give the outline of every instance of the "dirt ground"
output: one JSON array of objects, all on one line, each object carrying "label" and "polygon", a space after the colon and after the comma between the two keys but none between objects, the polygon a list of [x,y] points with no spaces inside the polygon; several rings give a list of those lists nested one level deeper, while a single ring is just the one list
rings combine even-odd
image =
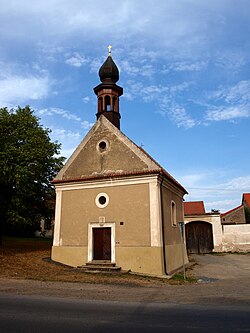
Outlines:
[{"label": "dirt ground", "polygon": [[182,279],[178,277],[170,280],[164,279],[139,276],[128,274],[90,274],[67,266],[54,263],[49,260],[51,253],[51,240],[41,238],[33,239],[5,238],[3,244],[0,248],[0,278],[30,279],[34,280],[47,281],[76,282],[93,283],[116,284],[123,285],[121,284],[145,286],[146,285],[176,284],[184,283]]},{"label": "dirt ground", "polygon": [[103,275],[89,274],[64,266],[54,264],[43,259],[49,257],[51,243],[47,240],[24,240],[6,239],[0,250],[0,293],[44,296],[57,297],[78,298],[84,300],[102,300],[132,302],[166,302],[186,304],[201,303],[199,304],[244,305],[250,306],[250,290],[249,286],[250,268],[250,254],[225,254],[193,255],[189,258],[192,264],[186,275],[198,278],[195,283],[183,282],[179,279],[170,280],[136,276],[127,274],[123,275]]}]

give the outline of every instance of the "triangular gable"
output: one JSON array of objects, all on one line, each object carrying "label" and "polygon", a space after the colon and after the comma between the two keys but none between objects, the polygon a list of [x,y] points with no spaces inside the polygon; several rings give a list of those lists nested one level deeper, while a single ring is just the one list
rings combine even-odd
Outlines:
[{"label": "triangular gable", "polygon": [[[108,120],[103,116],[101,116],[76,149],[54,180],[56,182],[61,180],[79,179],[98,176],[105,176],[119,174],[140,173],[154,171],[161,171],[161,167],[147,154],[129,139]],[[107,150],[102,152],[99,146],[100,142],[105,142],[107,145]]]},{"label": "triangular gable", "polygon": [[[179,183],[144,150],[133,142],[116,127],[104,116],[100,116],[94,125],[73,153],[64,166],[54,179],[52,183],[59,183],[109,178],[118,176],[122,177],[152,174],[160,174],[166,179],[177,186],[184,194],[188,191]],[[99,146],[101,142],[106,142],[107,146],[106,150],[102,152]]]},{"label": "triangular gable", "polygon": [[221,214],[221,217],[224,217],[231,214],[232,213],[237,211],[238,210],[242,210],[244,206],[243,205],[239,205],[241,206],[238,206],[226,212]]}]

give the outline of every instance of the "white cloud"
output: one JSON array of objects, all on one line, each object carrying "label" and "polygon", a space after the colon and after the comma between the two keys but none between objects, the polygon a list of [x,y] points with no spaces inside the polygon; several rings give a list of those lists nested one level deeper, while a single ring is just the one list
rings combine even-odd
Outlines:
[{"label": "white cloud", "polygon": [[90,98],[91,97],[87,96],[83,98],[83,102],[85,103],[89,103],[90,99]]},{"label": "white cloud", "polygon": [[61,128],[57,128],[53,126],[51,126],[51,131],[50,136],[53,141],[58,141],[62,146],[61,151],[61,155],[67,158],[69,158],[80,142],[82,138],[82,134],[77,131],[73,132],[75,131],[68,130]]},{"label": "white cloud", "polygon": [[215,110],[209,110],[207,111],[205,119],[209,121],[216,121],[233,120],[241,118],[246,118],[250,117],[250,112],[249,107],[247,107],[243,105],[244,106],[239,106],[225,107],[223,106],[215,108]]},{"label": "white cloud", "polygon": [[207,201],[205,205],[207,210],[210,211],[213,209],[217,209],[222,213],[232,209],[240,205],[241,203],[238,197],[234,199],[217,200],[213,201]]},{"label": "white cloud", "polygon": [[[154,60],[156,55],[163,51],[174,56],[182,54],[192,58],[203,55],[207,47],[211,50],[223,36],[221,32],[228,27],[237,28],[238,21],[231,18],[240,18],[242,22],[247,20],[246,12],[250,9],[247,4],[243,2],[237,7],[233,1],[220,0],[215,6],[214,2],[180,1],[163,1],[157,4],[148,0],[142,2],[130,0],[123,1],[117,7],[117,1],[111,0],[107,3],[100,0],[89,2],[78,0],[71,1],[61,0],[46,0],[35,2],[13,0],[9,2],[5,1],[1,4],[0,18],[2,35],[9,39],[13,37],[37,42],[37,35],[40,40],[54,41],[54,44],[75,37],[79,43],[79,39],[91,41],[91,45],[103,42],[107,43],[107,36],[112,36],[112,40],[130,48],[133,55],[141,58],[145,57]],[[146,34],[147,38],[147,48],[142,44]],[[72,40],[72,46],[76,44],[76,40]],[[135,37],[137,45],[135,52]]]},{"label": "white cloud", "polygon": [[88,130],[95,124],[90,122],[89,122],[85,120],[81,122],[82,127],[86,130]]},{"label": "white cloud", "polygon": [[170,86],[169,89],[171,93],[176,93],[181,92],[188,89],[192,84],[193,86],[193,82],[191,81],[189,82],[185,81],[179,84]]},{"label": "white cloud", "polygon": [[81,121],[81,118],[78,116],[66,110],[60,108],[50,107],[52,108],[48,108],[37,110],[37,114],[40,116],[51,116],[58,115],[69,120],[80,121]]},{"label": "white cloud", "polygon": [[229,210],[241,204],[242,196],[243,193],[250,193],[250,175],[243,176],[231,178],[224,181],[220,181],[215,182],[214,176],[216,173],[217,180],[222,178],[228,172],[225,170],[199,170],[201,171],[192,172],[187,174],[183,176],[178,177],[179,181],[186,187],[189,193],[185,198],[186,201],[190,201],[203,200],[208,211],[212,209],[218,209],[222,212]]},{"label": "white cloud", "polygon": [[206,67],[207,66],[207,62],[203,61],[193,62],[193,63],[185,61],[181,61],[179,62],[175,62],[171,64],[169,64],[168,68],[163,71],[165,72],[170,70],[174,70],[178,72],[185,71],[198,71]]},{"label": "white cloud", "polygon": [[250,80],[245,80],[239,82],[235,85],[229,88],[225,94],[224,93],[226,102],[231,103],[239,103],[246,102],[250,103]]},{"label": "white cloud", "polygon": [[250,80],[242,80],[235,84],[235,85],[227,87],[221,87],[218,89],[208,94],[207,93],[207,98],[211,100],[222,101],[232,104],[239,104],[250,103]]},{"label": "white cloud", "polygon": [[56,137],[59,142],[64,142],[68,140],[72,141],[73,140],[79,140],[82,136],[79,132],[75,132],[68,130],[67,130],[60,128],[56,128],[52,127],[51,129],[52,131],[51,133],[53,137]]},{"label": "white cloud", "polygon": [[196,101],[196,102],[207,109],[204,116],[204,121],[235,121],[239,119],[246,118],[250,117],[250,80],[242,80],[232,86],[226,87],[221,87],[214,91],[206,94],[206,98],[207,102]]},{"label": "white cloud", "polygon": [[197,123],[191,116],[187,114],[187,112],[184,107],[177,105],[173,105],[171,109],[170,114],[171,117],[177,125],[179,127],[183,127],[187,129],[194,127]]},{"label": "white cloud", "polygon": [[31,75],[27,76],[8,75],[0,79],[0,97],[1,105],[6,105],[6,106],[19,104],[22,103],[27,103],[32,100],[37,100],[45,98],[49,95],[51,87],[51,82],[48,77],[40,77]]},{"label": "white cloud", "polygon": [[43,65],[45,60],[51,63],[56,63],[63,53],[65,53],[66,49],[66,47],[60,46],[56,46],[54,42],[55,41],[50,42],[46,40],[46,42],[38,42],[36,46],[37,51],[38,55],[38,60],[39,58],[41,62]]},{"label": "white cloud", "polygon": [[67,158],[71,157],[70,156],[79,144],[83,138],[84,136],[93,124],[86,121],[83,121],[81,124],[84,129],[84,132],[76,130],[77,131],[68,130],[64,128],[55,127],[54,125],[50,126],[51,130],[50,137],[51,137],[53,141],[57,141],[62,144],[61,155]]},{"label": "white cloud", "polygon": [[237,52],[230,50],[225,50],[224,48],[223,53],[216,53],[215,58],[214,56],[215,61],[215,65],[224,69],[230,70],[230,72],[236,73],[241,67],[245,65],[246,61],[244,54],[242,51],[243,50],[240,50]]},{"label": "white cloud", "polygon": [[178,94],[188,89],[194,82],[182,82],[181,84],[165,86],[161,85],[143,85],[143,83],[139,81],[135,82],[132,80],[128,80],[127,84],[125,96],[128,100],[132,100],[140,96],[145,103],[152,102],[156,104],[159,108],[157,112],[164,116],[168,116],[178,127],[183,127],[187,129],[191,128],[198,124],[199,122],[193,118],[183,106],[179,105],[175,102],[178,98]]},{"label": "white cloud", "polygon": [[65,157],[67,159],[72,155],[75,149],[75,147],[69,148],[68,149],[63,147],[62,146],[61,152],[61,156]]},{"label": "white cloud", "polygon": [[65,60],[65,63],[72,66],[76,67],[80,67],[87,63],[88,61],[88,59],[83,56],[82,57],[79,53],[75,52],[72,56]]},{"label": "white cloud", "polygon": [[136,61],[136,62],[131,59],[127,60],[123,60],[120,62],[119,63],[119,67],[120,71],[126,73],[126,75],[130,76],[134,76],[139,77],[137,76],[151,77],[155,73],[155,69],[152,64],[143,64],[143,66],[140,62]]},{"label": "white cloud", "polygon": [[243,176],[234,178],[223,184],[219,185],[220,187],[223,186],[223,188],[230,190],[239,190],[243,192],[250,192],[250,174],[249,176],[241,177]]},{"label": "white cloud", "polygon": [[140,72],[140,68],[134,64],[132,63],[128,60],[124,60],[119,63],[119,67],[121,70],[121,72],[125,72],[128,75],[134,75],[134,76],[138,74]]},{"label": "white cloud", "polygon": [[90,73],[94,73],[96,74],[99,70],[105,59],[104,58],[102,62],[102,60],[98,58],[93,58],[95,59],[91,59],[89,64],[90,72]]}]

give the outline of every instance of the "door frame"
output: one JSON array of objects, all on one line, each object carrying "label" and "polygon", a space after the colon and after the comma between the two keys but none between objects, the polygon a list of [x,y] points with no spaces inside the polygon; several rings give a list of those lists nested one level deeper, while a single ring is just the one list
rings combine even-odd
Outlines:
[{"label": "door frame", "polygon": [[93,228],[111,228],[111,262],[114,263],[115,263],[115,222],[106,222],[104,223],[92,222],[88,224],[88,262],[89,262],[93,261],[94,253],[94,245]]}]

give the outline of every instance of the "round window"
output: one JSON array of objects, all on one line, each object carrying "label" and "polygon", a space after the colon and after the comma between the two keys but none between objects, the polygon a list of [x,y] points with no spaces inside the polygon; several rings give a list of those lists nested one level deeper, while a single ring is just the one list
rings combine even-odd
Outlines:
[{"label": "round window", "polygon": [[101,196],[100,198],[99,196],[99,201],[100,205],[104,205],[106,202],[106,197],[105,196]]},{"label": "round window", "polygon": [[99,152],[102,153],[108,150],[109,146],[109,144],[107,140],[103,139],[98,142],[96,147]]},{"label": "round window", "polygon": [[99,193],[96,197],[95,202],[97,206],[97,207],[101,208],[105,208],[109,203],[109,196],[105,193]]},{"label": "round window", "polygon": [[99,144],[99,148],[102,150],[106,149],[107,144],[106,143],[105,141],[101,141]]}]

